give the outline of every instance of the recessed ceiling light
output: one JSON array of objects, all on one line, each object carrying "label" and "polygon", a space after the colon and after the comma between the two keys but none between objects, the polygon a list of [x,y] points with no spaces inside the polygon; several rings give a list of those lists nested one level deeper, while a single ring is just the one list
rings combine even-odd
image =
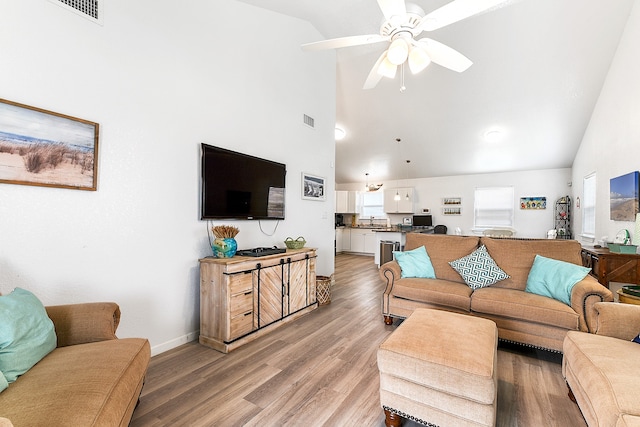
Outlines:
[{"label": "recessed ceiling light", "polygon": [[335,130],[335,140],[342,140],[346,135],[346,134],[345,130],[339,127],[336,127]]}]

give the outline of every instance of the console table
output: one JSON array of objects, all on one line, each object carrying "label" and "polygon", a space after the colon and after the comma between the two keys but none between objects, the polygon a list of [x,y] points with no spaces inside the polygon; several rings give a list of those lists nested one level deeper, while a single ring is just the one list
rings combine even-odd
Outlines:
[{"label": "console table", "polygon": [[608,248],[582,248],[582,258],[583,266],[591,268],[591,273],[600,283],[609,289],[609,282],[618,282],[634,284],[640,284],[640,255],[636,254],[626,254],[610,252]]},{"label": "console table", "polygon": [[288,249],[286,253],[259,257],[237,256],[230,258],[218,258],[208,257],[200,260],[200,331],[199,342],[204,345],[226,353],[263,335],[276,328],[317,308],[316,293],[316,250],[309,248]]}]

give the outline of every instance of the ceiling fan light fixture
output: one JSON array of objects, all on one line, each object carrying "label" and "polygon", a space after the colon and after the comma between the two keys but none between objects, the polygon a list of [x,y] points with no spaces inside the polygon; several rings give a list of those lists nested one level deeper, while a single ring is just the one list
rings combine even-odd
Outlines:
[{"label": "ceiling fan light fixture", "polygon": [[381,75],[385,77],[393,79],[395,77],[397,69],[397,66],[391,63],[388,58],[388,54],[382,62],[381,62],[377,72]]},{"label": "ceiling fan light fixture", "polygon": [[425,69],[431,63],[431,59],[425,50],[419,47],[413,46],[409,54],[408,59],[409,67],[412,73],[412,74],[416,74]]},{"label": "ceiling fan light fixture", "polygon": [[409,52],[409,46],[406,40],[401,37],[397,37],[391,44],[388,50],[387,55],[387,59],[393,64],[397,66],[405,62],[407,59]]}]

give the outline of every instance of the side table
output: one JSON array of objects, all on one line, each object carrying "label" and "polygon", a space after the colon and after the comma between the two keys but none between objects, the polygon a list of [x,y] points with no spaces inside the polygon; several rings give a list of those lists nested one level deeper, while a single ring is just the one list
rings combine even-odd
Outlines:
[{"label": "side table", "polygon": [[622,303],[632,304],[636,305],[640,305],[640,297],[639,297],[622,292],[622,288],[617,290],[618,298],[619,302]]}]

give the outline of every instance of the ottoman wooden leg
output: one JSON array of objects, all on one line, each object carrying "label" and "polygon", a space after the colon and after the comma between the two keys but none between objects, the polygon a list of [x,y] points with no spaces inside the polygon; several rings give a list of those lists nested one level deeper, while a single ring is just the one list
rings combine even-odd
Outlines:
[{"label": "ottoman wooden leg", "polygon": [[399,415],[386,409],[384,409],[385,417],[385,426],[388,427],[401,427],[402,423],[402,417]]},{"label": "ottoman wooden leg", "polygon": [[393,317],[391,316],[386,316],[385,314],[384,319],[384,323],[387,325],[392,325],[393,323]]}]

